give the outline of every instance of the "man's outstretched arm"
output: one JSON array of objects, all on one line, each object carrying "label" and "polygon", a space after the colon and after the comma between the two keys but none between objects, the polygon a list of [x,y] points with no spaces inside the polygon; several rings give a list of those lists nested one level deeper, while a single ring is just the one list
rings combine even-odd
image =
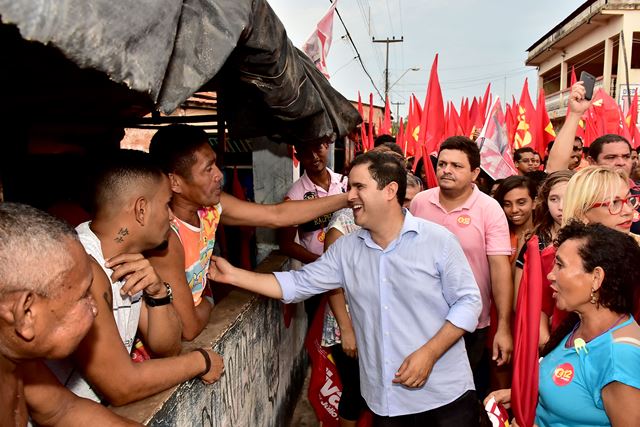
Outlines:
[{"label": "man's outstretched arm", "polygon": [[266,274],[249,271],[234,267],[227,261],[221,257],[212,256],[211,263],[209,269],[209,279],[219,282],[233,285],[274,299],[282,299],[283,295],[282,290],[279,283],[273,274]]},{"label": "man's outstretched arm", "polygon": [[221,196],[221,203],[223,207],[221,218],[221,223],[226,225],[245,226],[257,226],[273,228],[278,228],[300,224],[310,221],[322,215],[347,207],[347,195],[343,194],[307,200],[287,201],[276,204],[260,204],[243,201],[223,192]]}]

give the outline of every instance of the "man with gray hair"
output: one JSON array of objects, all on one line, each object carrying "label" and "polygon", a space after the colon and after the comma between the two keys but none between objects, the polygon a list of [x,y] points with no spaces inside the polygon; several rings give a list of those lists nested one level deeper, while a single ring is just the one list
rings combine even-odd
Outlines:
[{"label": "man with gray hair", "polygon": [[0,425],[25,426],[29,418],[40,425],[83,426],[93,423],[100,425],[139,425],[116,415],[95,402],[77,397],[61,385],[40,359],[67,357],[78,345],[91,326],[97,313],[95,301],[89,292],[92,276],[89,260],[74,230],[63,222],[30,206],[12,203],[0,203]]}]

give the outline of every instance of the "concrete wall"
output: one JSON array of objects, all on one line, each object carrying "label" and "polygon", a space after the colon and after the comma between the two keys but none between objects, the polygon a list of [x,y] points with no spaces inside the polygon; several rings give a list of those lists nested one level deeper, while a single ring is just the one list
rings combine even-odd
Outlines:
[{"label": "concrete wall", "polygon": [[[189,347],[212,347],[224,357],[225,372],[220,381],[212,385],[205,385],[199,380],[192,380],[172,389],[136,403],[115,409],[117,413],[150,426],[214,426],[218,427],[249,426],[287,426],[303,384],[307,363],[303,346],[306,329],[306,317],[301,303],[295,306],[295,315],[289,328],[284,326],[282,304],[278,301],[266,299],[243,291],[233,291],[214,307],[211,323]],[[286,257],[272,255],[265,260],[257,270],[265,272],[278,270],[284,265]]]}]

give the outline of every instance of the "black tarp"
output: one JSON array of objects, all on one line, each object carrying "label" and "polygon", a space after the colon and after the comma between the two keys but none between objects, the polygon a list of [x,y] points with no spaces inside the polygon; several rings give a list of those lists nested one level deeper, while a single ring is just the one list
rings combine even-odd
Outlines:
[{"label": "black tarp", "polygon": [[0,0],[0,15],[3,24],[15,24],[23,38],[54,46],[81,68],[90,68],[103,72],[113,81],[148,96],[156,109],[169,114],[195,92],[202,89],[217,90],[220,94],[220,102],[233,137],[241,138],[259,136],[279,137],[290,144],[344,136],[361,121],[357,112],[347,100],[335,90],[304,54],[295,48],[287,37],[284,27],[265,0]]}]

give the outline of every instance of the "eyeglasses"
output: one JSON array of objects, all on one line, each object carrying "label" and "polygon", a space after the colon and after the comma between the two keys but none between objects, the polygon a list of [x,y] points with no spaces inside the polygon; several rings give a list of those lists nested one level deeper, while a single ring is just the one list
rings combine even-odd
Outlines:
[{"label": "eyeglasses", "polygon": [[615,215],[619,214],[622,210],[624,204],[629,204],[635,210],[640,204],[640,199],[635,196],[630,196],[624,199],[619,199],[612,201],[603,202],[592,205],[592,208],[607,206],[610,214]]}]

